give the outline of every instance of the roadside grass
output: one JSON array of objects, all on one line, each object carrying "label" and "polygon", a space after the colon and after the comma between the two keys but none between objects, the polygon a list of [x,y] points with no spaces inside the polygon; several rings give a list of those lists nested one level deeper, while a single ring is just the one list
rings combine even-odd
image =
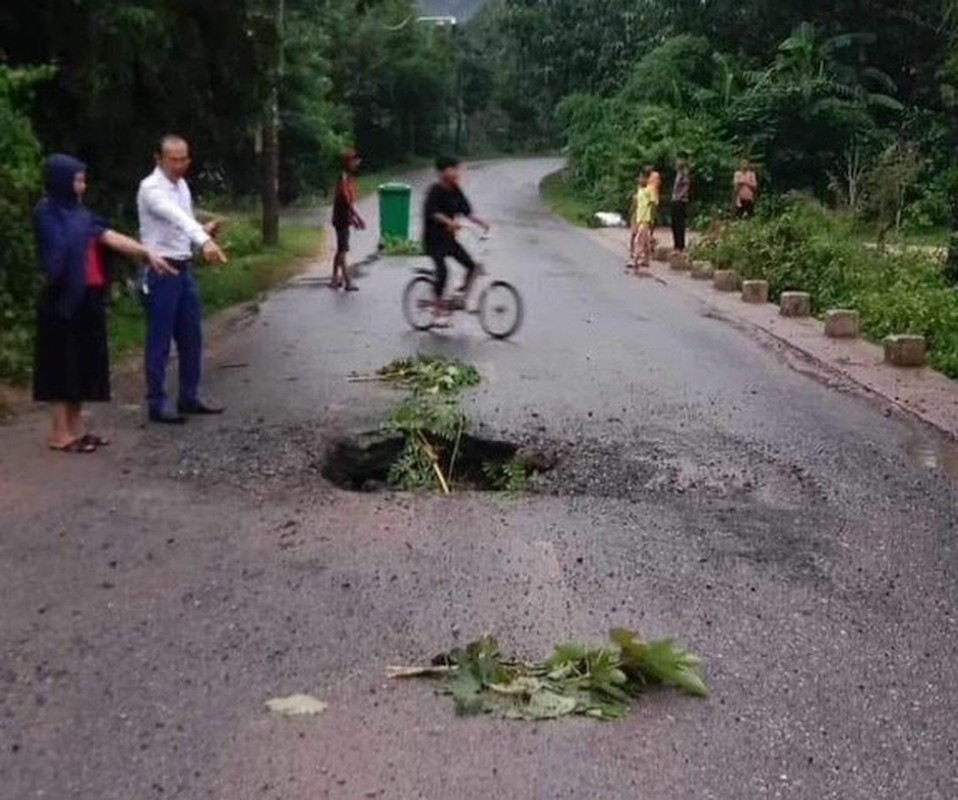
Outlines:
[{"label": "roadside grass", "polygon": [[[258,221],[245,213],[241,215],[218,214],[227,219],[222,241],[231,261],[221,269],[197,265],[197,278],[206,316],[231,306],[252,300],[296,274],[304,260],[321,254],[324,233],[321,228],[298,225],[284,225],[281,229],[281,241],[277,247],[263,248],[259,241]],[[130,356],[142,347],[145,337],[145,317],[140,298],[122,290],[123,276],[117,276],[120,292],[111,302],[108,311],[108,330],[111,358],[115,362]],[[16,373],[9,375],[0,375],[0,380],[8,381],[13,385],[24,385],[29,381],[33,342],[32,320],[29,320],[16,355]]]},{"label": "roadside grass", "polygon": [[433,164],[432,159],[422,158],[415,158],[395,165],[370,172],[360,172],[356,179],[357,193],[361,199],[375,194],[378,188],[382,184],[394,181],[405,181],[408,173],[428,168]]},{"label": "roadside grass", "polygon": [[540,194],[548,207],[552,212],[570,224],[582,227],[587,227],[595,209],[570,182],[565,171],[561,170],[545,177],[540,184]]},{"label": "roadside grass", "polygon": [[922,231],[907,233],[904,238],[906,245],[923,247],[944,248],[948,248],[950,237],[950,230],[946,227],[943,227]]},{"label": "roadside grass", "polygon": [[[197,278],[205,316],[235,305],[255,299],[270,289],[281,284],[296,274],[303,260],[320,254],[324,235],[322,229],[293,225],[284,225],[281,229],[279,246],[263,249],[257,244],[253,244],[254,251],[232,255],[235,251],[230,247],[231,227],[245,236],[255,225],[252,219],[231,220],[224,238],[224,244],[231,258],[228,264],[219,268],[204,266],[197,266]],[[140,300],[124,293],[113,302],[109,314],[111,358],[120,359],[141,348],[145,337],[145,317]]]},{"label": "roadside grass", "polygon": [[958,379],[958,294],[945,275],[941,258],[920,247],[891,246],[883,250],[862,243],[851,231],[851,224],[810,199],[795,198],[772,213],[763,212],[751,220],[727,226],[717,240],[704,242],[695,248],[694,257],[709,259],[719,267],[736,269],[742,278],[768,280],[773,302],[785,291],[794,290],[810,293],[813,313],[820,315],[834,307],[859,310],[863,335],[878,343],[891,334],[919,334],[926,337],[931,365],[950,377]]},{"label": "roadside grass", "polygon": [[[919,231],[905,231],[901,233],[891,233],[886,236],[885,245],[892,247],[931,249],[944,249],[948,247],[950,236],[950,232],[946,226]],[[860,226],[855,226],[852,230],[851,236],[857,241],[868,246],[877,246],[877,235],[874,229]]]}]

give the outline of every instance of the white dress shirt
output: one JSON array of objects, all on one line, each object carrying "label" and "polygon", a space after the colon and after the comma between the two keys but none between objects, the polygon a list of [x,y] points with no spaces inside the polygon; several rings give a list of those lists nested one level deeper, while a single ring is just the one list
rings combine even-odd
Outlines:
[{"label": "white dress shirt", "polygon": [[205,245],[211,238],[196,219],[193,212],[192,196],[186,180],[170,181],[158,166],[155,171],[141,182],[137,196],[137,205],[141,240],[144,246],[165,258],[176,260],[186,260],[192,257],[193,248]]}]

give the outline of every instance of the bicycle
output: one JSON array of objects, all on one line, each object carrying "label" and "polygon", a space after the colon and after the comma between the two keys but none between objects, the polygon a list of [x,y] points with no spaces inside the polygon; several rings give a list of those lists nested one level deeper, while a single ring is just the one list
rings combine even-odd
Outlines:
[{"label": "bicycle", "polygon": [[[480,292],[478,303],[474,311],[469,311],[463,298],[436,300],[435,275],[432,269],[420,268],[415,271],[416,275],[406,286],[402,301],[405,318],[411,327],[419,331],[427,331],[437,326],[436,315],[437,303],[442,302],[449,313],[464,312],[476,315],[484,332],[492,338],[502,340],[511,338],[521,326],[524,315],[524,305],[518,290],[510,283],[501,279],[491,280]],[[486,270],[479,268],[476,283],[488,276]]]}]

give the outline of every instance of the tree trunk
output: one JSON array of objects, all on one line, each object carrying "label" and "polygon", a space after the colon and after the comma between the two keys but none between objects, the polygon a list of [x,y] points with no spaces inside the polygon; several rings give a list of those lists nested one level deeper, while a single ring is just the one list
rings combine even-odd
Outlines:
[{"label": "tree trunk", "polygon": [[262,194],[262,233],[263,243],[268,246],[276,246],[279,242],[279,172],[280,162],[279,155],[277,98],[271,100],[267,118],[264,122],[263,129]]},{"label": "tree trunk", "polygon": [[950,180],[948,184],[950,207],[950,232],[948,250],[945,267],[945,277],[952,284],[958,286],[958,178],[958,136],[958,114],[953,107],[949,117],[953,156]]},{"label": "tree trunk", "polygon": [[950,234],[947,258],[945,268],[945,274],[950,283],[954,285],[958,285],[958,194],[953,186],[950,199],[951,217]]},{"label": "tree trunk", "polygon": [[283,74],[283,56],[285,0],[276,0],[274,21],[276,46],[272,68],[271,82],[264,121],[262,138],[263,142],[262,181],[261,196],[263,217],[262,222],[262,236],[264,245],[274,246],[279,244],[279,227],[280,205],[279,195],[280,175],[280,152],[279,137],[280,115],[280,86]]}]

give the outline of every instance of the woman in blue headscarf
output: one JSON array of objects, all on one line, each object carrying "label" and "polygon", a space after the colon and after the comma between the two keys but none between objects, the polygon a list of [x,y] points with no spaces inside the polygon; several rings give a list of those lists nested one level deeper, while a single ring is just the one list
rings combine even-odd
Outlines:
[{"label": "woman in blue headscarf", "polygon": [[112,230],[82,204],[86,186],[86,164],[68,155],[53,155],[46,161],[45,176],[46,193],[35,209],[34,218],[39,257],[46,280],[38,305],[34,382],[34,400],[53,404],[53,419],[49,445],[51,449],[68,453],[91,453],[109,442],[85,430],[81,414],[83,402],[107,402],[111,397],[105,311],[108,279],[102,248],[108,248],[149,262],[154,269],[165,272],[171,270],[167,263],[134,240]]}]

